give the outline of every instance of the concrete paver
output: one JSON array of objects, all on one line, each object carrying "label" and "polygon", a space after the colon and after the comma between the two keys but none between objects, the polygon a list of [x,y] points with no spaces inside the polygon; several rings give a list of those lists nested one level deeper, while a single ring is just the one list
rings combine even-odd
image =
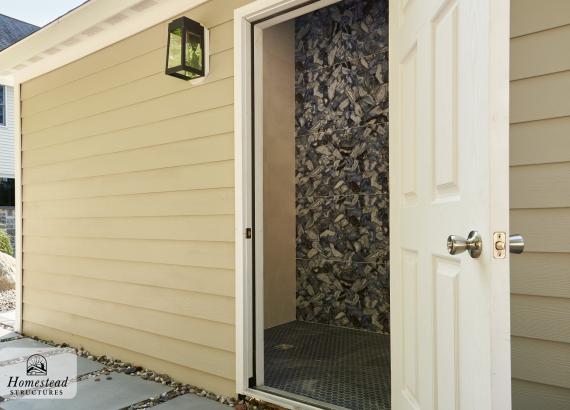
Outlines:
[{"label": "concrete paver", "polygon": [[154,407],[152,409],[163,410],[216,410],[229,409],[230,407],[209,399],[190,394],[186,394],[177,397],[171,400]]},{"label": "concrete paver", "polygon": [[75,410],[79,409],[100,410],[120,409],[158,395],[172,389],[164,385],[119,373],[112,373],[108,376],[101,376],[100,381],[96,381],[92,378],[80,381],[77,386],[77,394],[74,399],[60,400],[32,400],[28,399],[12,400],[1,403],[1,407],[6,410]]}]

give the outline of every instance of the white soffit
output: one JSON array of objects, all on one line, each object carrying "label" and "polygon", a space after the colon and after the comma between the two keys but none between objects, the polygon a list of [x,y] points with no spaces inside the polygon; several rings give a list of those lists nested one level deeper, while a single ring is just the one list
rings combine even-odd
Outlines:
[{"label": "white soffit", "polygon": [[[209,0],[90,0],[17,43],[0,52],[0,84],[12,85],[26,81],[81,58],[188,10]],[[165,45],[167,36],[165,32]]]}]

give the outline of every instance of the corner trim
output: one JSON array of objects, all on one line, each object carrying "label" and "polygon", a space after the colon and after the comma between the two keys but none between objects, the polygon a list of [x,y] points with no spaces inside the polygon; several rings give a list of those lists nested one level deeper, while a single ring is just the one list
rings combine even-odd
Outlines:
[{"label": "corner trim", "polygon": [[21,84],[15,84],[13,88],[14,120],[14,138],[15,170],[15,240],[16,250],[15,254],[16,260],[16,282],[15,286],[16,296],[16,313],[14,330],[21,333],[23,329],[23,238],[22,225],[23,209],[22,186],[22,144],[21,121]]}]

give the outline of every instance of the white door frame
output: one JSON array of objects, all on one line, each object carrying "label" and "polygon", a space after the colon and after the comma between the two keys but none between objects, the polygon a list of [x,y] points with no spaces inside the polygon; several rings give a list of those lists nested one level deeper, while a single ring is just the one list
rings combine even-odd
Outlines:
[{"label": "white door frame", "polygon": [[[260,112],[262,101],[262,74],[260,61],[264,29],[334,3],[341,0],[258,0],[234,11],[234,70],[235,144],[235,193],[236,311],[236,386],[238,394],[244,394],[289,408],[318,409],[312,406],[255,389],[250,387],[249,380],[255,373],[257,385],[263,385],[263,286],[262,255],[263,233],[262,222],[263,202],[259,195],[252,200],[254,192],[262,186],[262,119],[260,115],[256,115],[254,124],[251,118],[255,112]],[[253,227],[254,218],[253,211],[255,205],[255,231],[253,240],[246,238],[246,230]],[[253,358],[253,335],[255,327],[257,354]],[[252,66],[252,47],[258,50],[253,53],[256,60],[255,73]],[[256,98],[251,94],[254,81],[256,85],[255,92]],[[255,267],[255,284],[250,273]],[[253,168],[254,164],[256,176],[253,181]],[[256,247],[256,261],[252,259]],[[256,363],[256,373],[253,368],[254,358]],[[254,31],[256,43],[252,45]],[[255,308],[255,322],[252,316]]]}]

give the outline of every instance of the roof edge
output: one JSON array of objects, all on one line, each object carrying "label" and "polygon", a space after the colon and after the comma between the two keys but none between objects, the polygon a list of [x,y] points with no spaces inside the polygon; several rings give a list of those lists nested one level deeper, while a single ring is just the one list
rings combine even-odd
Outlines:
[{"label": "roof edge", "polygon": [[[3,13],[0,13],[0,16],[2,16],[19,22],[28,25],[32,26],[36,28],[40,29],[41,27],[23,20],[8,15]],[[88,1],[90,0],[86,0]]]},{"label": "roof edge", "polygon": [[89,0],[39,30],[0,52],[0,82],[9,85],[22,83],[86,56],[197,6],[210,0],[120,0]]}]

